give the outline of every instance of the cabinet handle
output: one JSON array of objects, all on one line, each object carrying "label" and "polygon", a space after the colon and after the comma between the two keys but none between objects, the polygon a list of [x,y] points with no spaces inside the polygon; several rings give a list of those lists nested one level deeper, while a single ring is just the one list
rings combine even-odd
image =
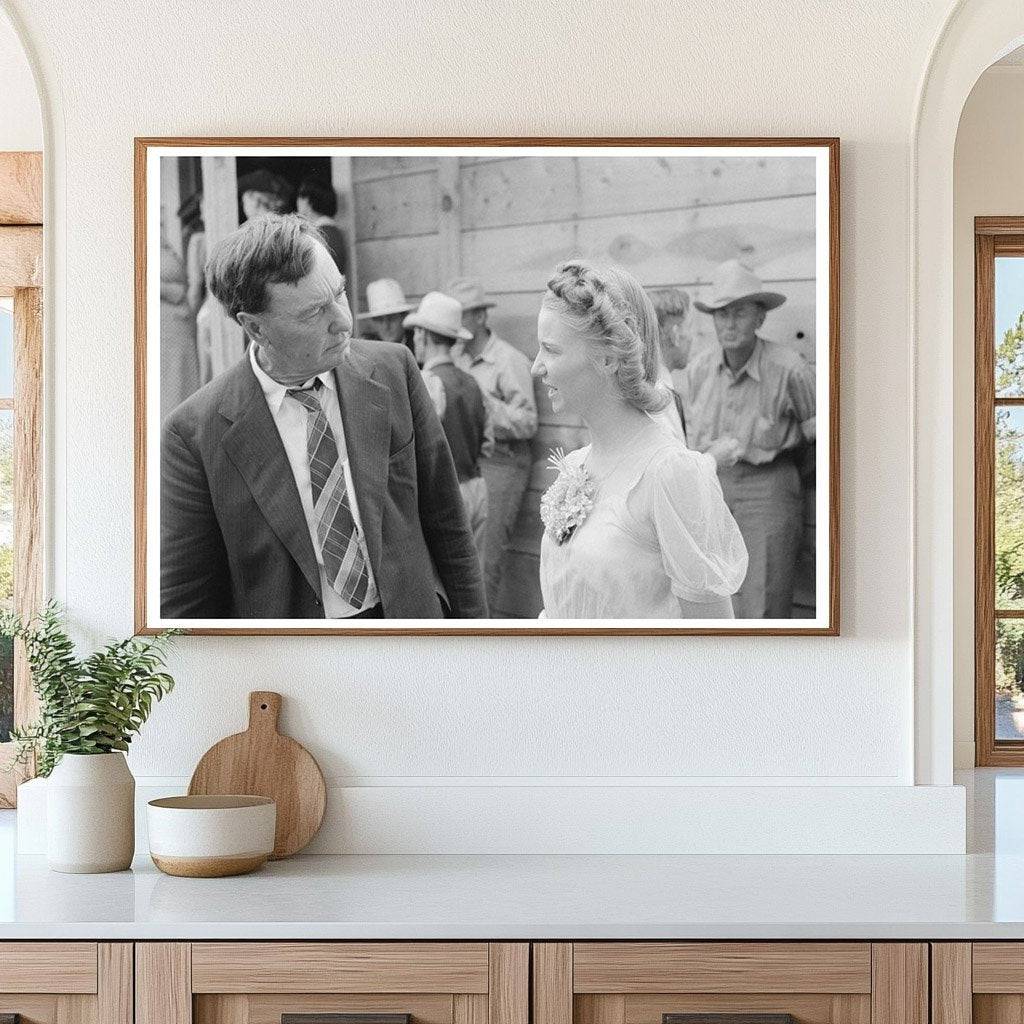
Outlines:
[{"label": "cabinet handle", "polygon": [[[286,1013],[281,1015],[281,1024],[411,1024],[412,1015],[408,1013]],[[0,1019],[0,1024],[8,1023]]]},{"label": "cabinet handle", "polygon": [[786,1013],[663,1013],[662,1018],[662,1024],[798,1024],[792,1014]]}]

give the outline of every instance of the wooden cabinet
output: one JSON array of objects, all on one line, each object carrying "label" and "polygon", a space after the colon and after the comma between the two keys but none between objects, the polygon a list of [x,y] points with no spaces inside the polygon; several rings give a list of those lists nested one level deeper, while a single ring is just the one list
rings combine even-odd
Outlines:
[{"label": "wooden cabinet", "polygon": [[974,943],[935,943],[931,944],[932,962],[932,983],[931,992],[933,1024],[1010,1024],[1024,1019],[1024,942],[978,942]]},{"label": "wooden cabinet", "polygon": [[585,942],[581,943],[463,942],[0,942],[0,1014],[20,1014],[22,1024],[311,1024],[329,1014],[355,1015],[328,1024],[698,1024],[691,1019],[669,1020],[666,1015],[707,1014],[743,1015],[716,1024],[973,1024],[1019,1024],[1024,1017],[1024,943],[969,944],[837,942]]},{"label": "wooden cabinet", "polygon": [[0,1016],[15,1014],[22,1024],[132,1024],[133,947],[130,943],[60,942],[2,942],[0,946]]},{"label": "wooden cabinet", "polygon": [[669,1014],[743,1014],[743,1024],[756,1024],[756,1015],[791,1014],[797,1024],[928,1024],[928,948],[924,943],[643,942],[539,943],[533,946],[533,1024],[663,1024]]},{"label": "wooden cabinet", "polygon": [[287,942],[205,942],[201,943],[139,943],[136,947],[136,1024],[281,1024],[283,1015],[364,1014],[409,1014],[412,1024],[529,1024],[529,947],[527,943],[443,942],[349,943]]}]

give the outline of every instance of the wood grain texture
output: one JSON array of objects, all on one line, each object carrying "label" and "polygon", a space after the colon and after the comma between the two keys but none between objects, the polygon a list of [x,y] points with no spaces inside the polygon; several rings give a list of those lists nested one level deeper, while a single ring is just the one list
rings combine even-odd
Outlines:
[{"label": "wood grain texture", "polygon": [[41,152],[16,151],[0,153],[0,225],[41,225],[43,221],[43,156]]},{"label": "wood grain texture", "polygon": [[187,943],[140,942],[135,945],[135,1024],[192,1024],[191,946]]},{"label": "wood grain texture", "polygon": [[976,993],[1024,993],[1024,943],[1014,942],[979,942],[972,945],[972,990]]},{"label": "wood grain texture", "polygon": [[[43,606],[43,549],[42,526],[43,484],[42,446],[43,402],[43,324],[42,291],[36,288],[20,288],[14,292],[14,402],[16,409],[14,420],[14,536],[13,540],[14,576],[14,608],[23,621],[35,616]],[[31,672],[23,643],[18,642],[15,647],[14,680],[15,725],[24,726],[38,719],[39,709],[38,698],[32,686]],[[34,763],[23,766],[23,776],[34,774]]]},{"label": "wood grain texture", "polygon": [[[220,995],[205,995],[195,996],[193,1002],[193,1010],[194,1024],[249,1024],[251,1017],[251,997],[243,994],[224,994]],[[279,1009],[273,1018],[273,1024],[280,1024],[281,1016],[289,1007]]]},{"label": "wood grain texture", "polygon": [[[203,1009],[200,1019],[200,1008],[215,1008],[218,1003],[232,1004],[239,1001],[245,1005],[243,1024],[280,1024],[283,1014],[365,1013],[370,1014],[407,1013],[412,1015],[414,1024],[453,1024],[452,996],[448,994],[300,994],[258,994],[196,995],[197,1024],[232,1024],[232,1020],[241,1020],[240,1011],[234,1011],[230,1020],[225,1015],[226,1011],[220,1011],[220,1020]],[[486,996],[466,996],[461,998],[486,1000]],[[488,1024],[485,1018],[477,1024]]]},{"label": "wood grain texture", "polygon": [[931,943],[930,986],[931,1024],[972,1024],[972,952],[970,943]]},{"label": "wood grain texture", "polygon": [[12,295],[15,288],[41,288],[43,281],[43,228],[38,226],[0,226],[0,295]]},{"label": "wood grain texture", "polygon": [[409,942],[405,943],[223,943],[195,943],[192,947],[192,984],[194,993],[250,992],[255,993],[454,993],[488,992],[488,952],[486,943]]},{"label": "wood grain texture", "polygon": [[90,995],[60,995],[56,1001],[57,1017],[57,1024],[97,1024],[97,997]]},{"label": "wood grain texture", "polygon": [[134,1024],[134,948],[131,942],[117,943],[99,943],[97,950],[97,967],[98,973],[96,1018],[99,1024]]},{"label": "wood grain texture", "polygon": [[272,859],[280,859],[297,853],[313,839],[322,824],[326,806],[326,788],[322,773],[314,758],[295,740],[282,735],[278,730],[282,699],[279,693],[256,691],[249,694],[249,721],[247,730],[222,739],[200,759],[190,781],[188,794],[244,794],[272,798],[277,806],[275,841]]},{"label": "wood grain texture", "polygon": [[972,1018],[973,1024],[1024,1024],[1024,997],[1019,995],[1001,994],[976,994],[972,1001]]},{"label": "wood grain texture", "polygon": [[489,1003],[488,1024],[529,1024],[530,1007],[529,1003],[530,967],[528,943],[517,943],[501,942],[489,944],[489,984],[488,989]]},{"label": "wood grain texture", "polygon": [[533,967],[533,1024],[573,1024],[573,948],[571,943],[534,943],[532,947]]},{"label": "wood grain texture", "polygon": [[992,236],[978,235],[975,242],[975,579],[975,756],[977,766],[991,765],[995,747],[994,493],[995,440],[994,427],[994,265]]},{"label": "wood grain texture", "polygon": [[48,993],[93,994],[97,993],[97,944],[93,942],[3,942],[0,960],[0,993]]},{"label": "wood grain texture", "polygon": [[35,994],[8,994],[0,993],[0,1024],[9,1024],[15,1016],[20,1017],[20,1024],[57,1024],[57,1003],[62,997],[52,994],[43,995]]},{"label": "wood grain texture", "polygon": [[[832,1017],[836,999],[861,1000],[870,1010],[870,998],[862,995],[836,996],[825,994],[788,993],[728,994],[688,993],[661,993],[625,996],[625,1024],[662,1024],[663,1013],[739,1014],[757,1013],[791,1014],[802,1024],[836,1024]],[[845,1024],[870,1024],[850,1021]]]},{"label": "wood grain texture", "polygon": [[871,1024],[871,997],[867,995],[838,994],[832,998],[832,1024]]},{"label": "wood grain texture", "polygon": [[929,1024],[929,975],[928,946],[923,943],[873,943],[872,948],[872,997],[871,1024]]},{"label": "wood grain texture", "polygon": [[[488,1024],[488,996],[484,994],[471,994],[459,993],[452,996],[452,1024]],[[415,1023],[419,1024],[419,1014]]]},{"label": "wood grain texture", "polygon": [[579,992],[734,992],[767,993],[790,992],[867,993],[871,991],[871,951],[867,943],[774,943],[576,943],[574,947],[574,991]]},{"label": "wood grain texture", "polygon": [[574,1012],[574,1024],[625,1024],[625,996],[613,994],[577,994],[573,996]]}]

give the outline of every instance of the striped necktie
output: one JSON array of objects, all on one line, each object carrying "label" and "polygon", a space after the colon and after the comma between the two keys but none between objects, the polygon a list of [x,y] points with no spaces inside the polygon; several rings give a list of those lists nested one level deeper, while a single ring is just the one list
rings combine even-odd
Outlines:
[{"label": "striped necktie", "polygon": [[322,381],[318,378],[308,388],[287,390],[287,395],[301,404],[307,411],[307,452],[309,463],[315,524],[325,573],[333,589],[356,610],[361,609],[367,593],[369,582],[368,568],[352,513],[345,480],[344,468],[339,458],[336,440],[321,402]]}]

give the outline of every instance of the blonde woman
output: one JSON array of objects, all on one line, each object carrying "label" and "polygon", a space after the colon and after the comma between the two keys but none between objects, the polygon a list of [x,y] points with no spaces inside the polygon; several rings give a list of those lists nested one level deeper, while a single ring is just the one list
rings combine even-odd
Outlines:
[{"label": "blonde woman", "polygon": [[637,280],[624,270],[579,259],[560,264],[548,285],[538,320],[539,351],[531,371],[548,389],[554,411],[578,414],[590,431],[591,444],[554,461],[560,476],[542,498],[543,535],[540,570],[545,618],[626,619],[732,619],[731,596],[743,582],[748,557],[741,535],[721,495],[714,458],[691,451],[655,418],[669,400],[666,390],[658,385],[658,323],[652,304]]}]

